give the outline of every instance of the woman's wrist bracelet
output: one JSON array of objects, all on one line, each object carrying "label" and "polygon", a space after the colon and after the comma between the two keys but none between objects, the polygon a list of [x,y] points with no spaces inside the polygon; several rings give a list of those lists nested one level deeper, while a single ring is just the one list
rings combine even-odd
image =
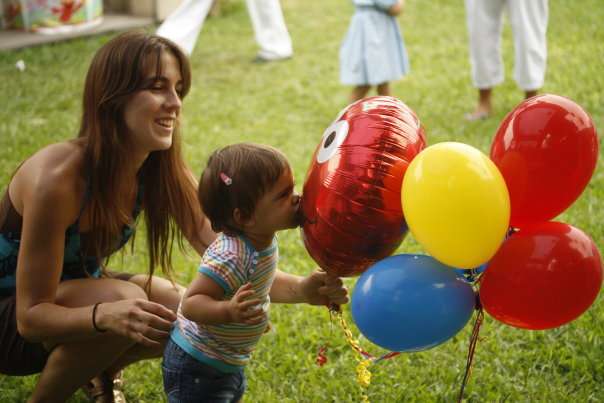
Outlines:
[{"label": "woman's wrist bracelet", "polygon": [[96,322],[96,312],[98,307],[101,303],[102,302],[98,302],[94,304],[92,311],[92,323],[93,327],[97,332],[102,333],[106,332],[108,330],[99,328]]}]

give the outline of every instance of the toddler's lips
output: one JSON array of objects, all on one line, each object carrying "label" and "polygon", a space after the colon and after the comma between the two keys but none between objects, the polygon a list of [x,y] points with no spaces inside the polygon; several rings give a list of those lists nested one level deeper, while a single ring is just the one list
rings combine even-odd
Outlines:
[{"label": "toddler's lips", "polygon": [[297,206],[297,209],[295,215],[295,220],[296,226],[303,226],[307,220],[303,212],[301,200],[300,201]]}]

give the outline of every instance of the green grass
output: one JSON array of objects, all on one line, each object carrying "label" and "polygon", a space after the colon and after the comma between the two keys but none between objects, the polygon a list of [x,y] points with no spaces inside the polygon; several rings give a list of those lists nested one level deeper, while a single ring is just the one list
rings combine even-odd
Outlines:
[{"label": "green grass", "polygon": [[[349,89],[338,84],[338,49],[353,9],[347,0],[298,1],[284,0],[282,4],[295,47],[294,59],[259,66],[250,62],[257,48],[243,1],[229,1],[221,17],[208,20],[192,57],[193,88],[184,105],[185,156],[195,172],[199,172],[208,154],[217,147],[244,140],[271,144],[282,149],[291,159],[300,188],[311,155],[325,127],[347,103]],[[583,402],[604,400],[604,304],[602,295],[580,319],[555,330],[532,332],[515,329],[486,318],[476,352],[474,370],[465,394],[469,401],[554,401]],[[487,152],[499,122],[523,97],[512,79],[513,51],[510,28],[506,23],[503,45],[507,81],[495,89],[495,117],[471,124],[461,118],[473,106],[476,94],[470,83],[463,1],[436,0],[423,2],[410,0],[401,21],[412,67],[411,75],[393,85],[394,93],[416,111],[425,126],[430,144],[450,140],[465,142]],[[73,137],[77,130],[85,71],[94,52],[112,36],[106,35],[0,54],[0,187],[4,187],[20,161],[45,145]],[[263,338],[248,370],[249,388],[245,399],[250,402],[275,402],[360,401],[361,395],[355,380],[355,357],[337,327],[331,327],[326,310],[307,306],[275,305],[271,312],[275,330]],[[586,108],[599,128],[604,127],[604,76],[602,72],[604,7],[600,0],[560,0],[550,2],[548,71],[543,91],[567,96]],[[447,343],[426,352],[406,354],[372,367],[374,377],[367,394],[372,402],[417,401],[452,401],[456,398],[463,374],[471,325]],[[581,197],[559,219],[590,233],[600,249],[604,240],[604,172],[600,158],[593,178]],[[134,365],[126,370],[127,396],[133,402],[164,401],[158,360]],[[290,231],[281,236],[282,269],[305,275],[315,266],[305,251],[297,231]],[[0,395],[3,401],[25,401],[36,378],[0,378]],[[113,259],[113,268],[136,272],[145,270],[143,242],[137,243],[138,254]],[[181,283],[187,283],[195,272],[197,259],[179,254],[175,261]],[[315,351],[324,342],[329,342],[329,362],[321,369],[314,364]],[[409,235],[399,252],[422,251]],[[28,67],[21,73],[13,66],[22,58]],[[374,353],[380,350],[361,338],[362,345]],[[71,402],[84,402],[83,395],[78,393]],[[347,279],[351,290],[355,282]]]}]

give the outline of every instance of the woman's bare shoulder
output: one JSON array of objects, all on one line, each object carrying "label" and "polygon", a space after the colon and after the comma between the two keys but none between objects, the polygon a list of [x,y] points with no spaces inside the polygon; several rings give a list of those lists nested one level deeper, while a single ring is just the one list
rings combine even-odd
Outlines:
[{"label": "woman's bare shoulder", "polygon": [[67,215],[77,214],[85,187],[85,181],[83,172],[84,150],[80,143],[73,141],[67,141],[47,146],[37,152],[25,161],[17,171],[10,184],[9,190],[11,199],[18,212],[22,213],[26,203],[41,203],[58,208],[67,213]]}]

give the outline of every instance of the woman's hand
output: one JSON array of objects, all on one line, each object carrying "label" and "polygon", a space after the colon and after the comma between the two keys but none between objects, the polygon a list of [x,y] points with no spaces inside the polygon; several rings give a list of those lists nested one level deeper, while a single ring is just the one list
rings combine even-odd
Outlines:
[{"label": "woman's hand", "polygon": [[238,289],[234,296],[228,301],[228,308],[230,322],[250,324],[251,325],[258,324],[265,320],[266,314],[261,307],[261,302],[258,298],[250,299],[255,293],[252,287],[251,283],[246,283]]},{"label": "woman's hand", "polygon": [[349,302],[347,289],[343,284],[342,280],[338,277],[329,274],[323,271],[315,271],[301,281],[301,291],[306,302],[313,305],[325,305],[329,306],[333,304],[341,305]]},{"label": "woman's hand", "polygon": [[150,347],[157,347],[165,343],[169,336],[172,324],[176,319],[176,314],[172,311],[160,304],[143,299],[130,299],[113,302],[102,303],[97,306],[95,321],[98,328],[102,330],[107,330],[111,332],[128,338],[140,344]]}]

